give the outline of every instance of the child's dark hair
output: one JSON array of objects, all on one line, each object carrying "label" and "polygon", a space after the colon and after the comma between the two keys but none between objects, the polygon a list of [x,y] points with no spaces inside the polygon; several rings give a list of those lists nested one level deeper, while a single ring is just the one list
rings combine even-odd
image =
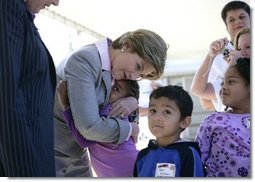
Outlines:
[{"label": "child's dark hair", "polygon": [[238,59],[236,64],[232,66],[234,68],[238,71],[241,77],[245,80],[247,85],[250,85],[250,58],[240,58]]},{"label": "child's dark hair", "polygon": [[160,87],[153,91],[150,96],[150,101],[152,98],[157,99],[161,97],[165,97],[176,102],[176,104],[178,107],[180,111],[181,115],[181,119],[183,119],[187,116],[191,116],[192,115],[193,107],[193,103],[192,99],[187,91],[184,90],[181,86],[174,85],[170,85],[166,86]]},{"label": "child's dark hair", "polygon": [[227,15],[228,12],[232,10],[243,9],[250,17],[250,6],[246,3],[242,1],[232,1],[228,3],[224,6],[224,7],[221,12],[221,16],[225,24],[226,25],[227,25],[226,21]]},{"label": "child's dark hair", "polygon": [[135,97],[138,101],[139,97],[139,86],[137,80],[125,80],[126,83],[128,88],[129,88],[128,96],[130,96]]}]

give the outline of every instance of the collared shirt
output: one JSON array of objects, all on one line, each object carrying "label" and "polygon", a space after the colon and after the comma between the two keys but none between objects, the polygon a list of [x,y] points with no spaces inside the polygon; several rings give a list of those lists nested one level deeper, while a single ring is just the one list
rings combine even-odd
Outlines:
[{"label": "collared shirt", "polygon": [[[102,65],[102,69],[107,71],[111,71],[111,62],[109,52],[109,46],[111,46],[112,42],[113,41],[107,38],[104,38],[104,39],[97,41],[95,44],[98,50],[101,60]],[[132,126],[129,122],[130,128],[130,130],[128,135],[126,139],[126,141],[130,138],[132,131]],[[115,80],[112,80],[112,85],[113,85]]]},{"label": "collared shirt", "polygon": [[110,58],[109,51],[108,47],[111,46],[112,42],[110,39],[106,38],[103,39],[98,41],[95,44],[97,48],[98,49],[102,64],[102,69],[107,71],[111,71],[111,62]]}]

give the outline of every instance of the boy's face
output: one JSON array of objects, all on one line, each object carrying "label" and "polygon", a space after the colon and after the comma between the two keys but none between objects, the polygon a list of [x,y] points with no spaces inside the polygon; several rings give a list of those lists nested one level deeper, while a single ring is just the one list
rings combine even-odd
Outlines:
[{"label": "boy's face", "polygon": [[109,101],[109,103],[112,103],[121,98],[123,98],[127,96],[128,94],[128,89],[126,83],[125,85],[125,80],[117,80],[119,81],[115,81],[114,85],[112,87],[110,96]]},{"label": "boy's face", "polygon": [[180,122],[181,115],[180,111],[175,102],[175,101],[169,99],[165,97],[161,97],[156,99],[154,98],[151,99],[149,105],[148,120],[149,124],[149,128],[151,132],[156,138],[158,143],[165,144],[167,145],[174,142],[179,139],[180,139],[180,134],[182,130],[181,127],[181,120]]},{"label": "boy's face", "polygon": [[226,22],[226,26],[227,30],[230,35],[232,41],[233,41],[236,34],[242,29],[246,27],[250,27],[251,21],[248,13],[242,9],[238,9],[236,10],[232,10],[228,12],[227,11]]}]

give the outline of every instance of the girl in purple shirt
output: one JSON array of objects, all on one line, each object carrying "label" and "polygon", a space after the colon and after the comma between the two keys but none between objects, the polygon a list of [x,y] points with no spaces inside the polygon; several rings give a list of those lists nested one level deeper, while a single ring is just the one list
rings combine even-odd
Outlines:
[{"label": "girl in purple shirt", "polygon": [[[58,92],[58,97],[62,106],[64,110],[63,115],[74,137],[79,145],[83,147],[88,147],[92,165],[98,177],[131,177],[133,173],[134,165],[138,152],[135,145],[135,139],[131,137],[123,143],[119,145],[108,143],[97,142],[93,141],[87,140],[81,135],[75,126],[71,110],[69,104],[67,95],[66,82],[63,81],[58,84],[57,90]],[[139,95],[139,87],[137,81],[131,80],[120,80],[115,82],[112,88],[108,105],[104,106],[100,113],[101,116],[108,117],[111,107],[111,103],[117,100],[125,97],[132,96],[138,99]],[[129,117],[122,117],[123,120],[129,121]]]},{"label": "girl in purple shirt", "polygon": [[215,112],[208,116],[201,124],[197,134],[196,140],[199,144],[201,150],[202,160],[206,167],[207,176],[214,177],[250,177],[251,173],[250,172],[250,58],[239,58],[236,64],[229,67],[225,74],[224,80],[222,84],[220,93],[223,104],[227,107],[225,112]]}]

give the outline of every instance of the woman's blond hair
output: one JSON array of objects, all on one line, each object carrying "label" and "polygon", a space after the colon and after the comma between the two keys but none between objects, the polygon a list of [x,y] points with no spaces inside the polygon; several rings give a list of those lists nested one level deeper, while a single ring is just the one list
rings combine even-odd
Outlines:
[{"label": "woman's blond hair", "polygon": [[241,36],[242,35],[247,33],[250,34],[250,28],[244,28],[240,30],[236,35],[234,41],[234,46],[235,50],[239,50],[238,47],[239,39]]},{"label": "woman's blond hair", "polygon": [[164,40],[159,35],[152,31],[144,29],[139,29],[137,30],[128,32],[122,35],[114,41],[113,40],[112,47],[115,49],[120,49],[127,45],[131,48],[131,52],[136,53],[143,59],[153,66],[153,68],[157,71],[148,75],[144,75],[143,78],[151,80],[155,80],[160,78],[162,75],[164,70],[168,47]]}]

